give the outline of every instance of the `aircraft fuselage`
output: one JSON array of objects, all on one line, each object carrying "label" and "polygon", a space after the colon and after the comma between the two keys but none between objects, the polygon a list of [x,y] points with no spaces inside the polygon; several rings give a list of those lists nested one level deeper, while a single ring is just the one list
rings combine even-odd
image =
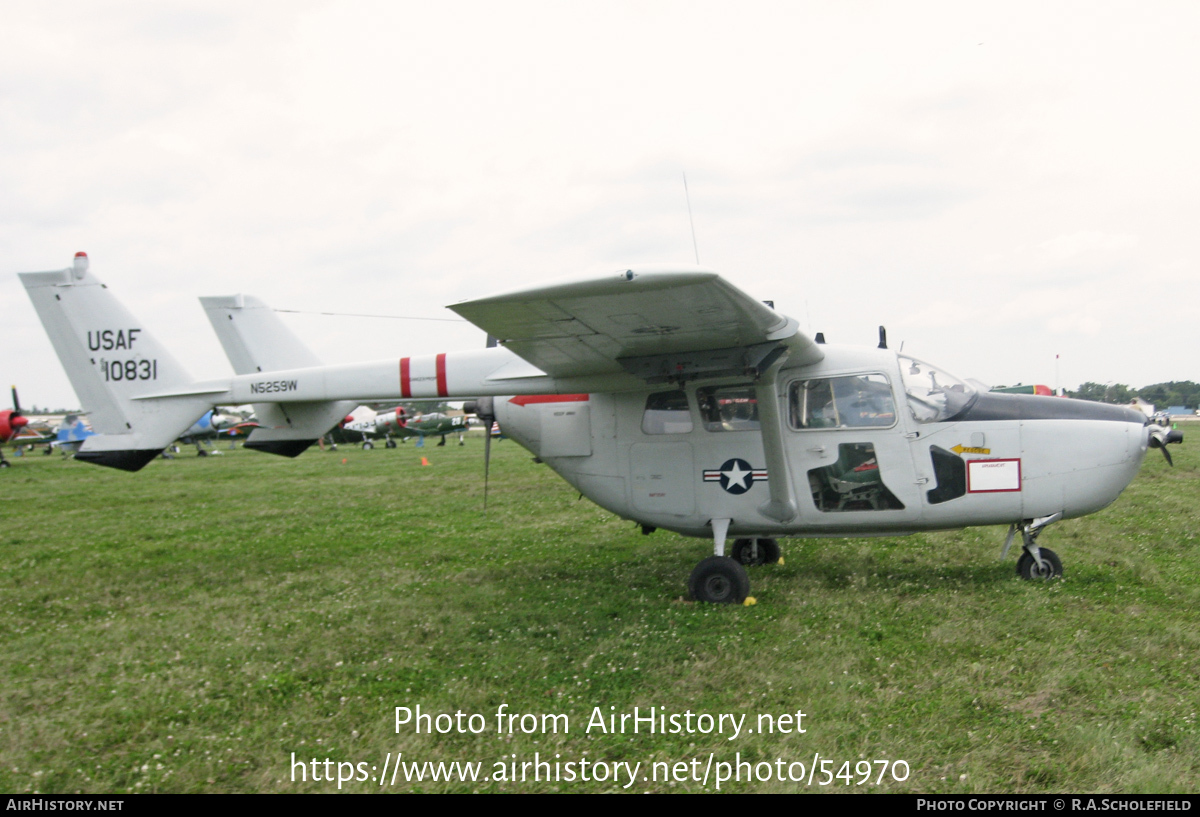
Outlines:
[{"label": "aircraft fuselage", "polygon": [[[612,512],[645,525],[710,538],[713,518],[730,519],[729,535],[743,537],[888,535],[975,525],[1004,524],[1062,513],[1064,518],[1082,516],[1111,504],[1134,477],[1148,448],[1143,415],[1123,407],[1038,396],[974,393],[968,405],[951,407],[938,417],[906,389],[903,372],[925,366],[887,350],[826,347],[825,359],[816,364],[777,371],[771,384],[780,407],[776,429],[765,429],[758,408],[762,394],[749,379],[679,386],[672,384],[621,393],[495,398],[494,409],[503,431],[538,457],[586,496]],[[782,467],[768,465],[763,434],[777,434],[784,454]],[[794,516],[771,512],[771,499],[794,502]]]}]

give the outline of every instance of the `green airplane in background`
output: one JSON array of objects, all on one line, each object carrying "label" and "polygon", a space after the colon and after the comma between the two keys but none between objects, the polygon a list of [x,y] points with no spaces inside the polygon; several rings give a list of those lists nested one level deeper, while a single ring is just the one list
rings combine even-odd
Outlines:
[{"label": "green airplane in background", "polygon": [[384,438],[386,448],[395,448],[397,438],[402,442],[410,438],[416,438],[422,446],[425,437],[441,437],[438,446],[446,445],[446,435],[459,434],[459,445],[464,445],[463,436],[469,428],[469,418],[465,415],[451,415],[439,412],[411,415],[405,407],[401,406],[377,412],[366,406],[360,406],[340,424],[329,433],[331,443],[360,443],[364,449],[374,448],[374,439]]}]

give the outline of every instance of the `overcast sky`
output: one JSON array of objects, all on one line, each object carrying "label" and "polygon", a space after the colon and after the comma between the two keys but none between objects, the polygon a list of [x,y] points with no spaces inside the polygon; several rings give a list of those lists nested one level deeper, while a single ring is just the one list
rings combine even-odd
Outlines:
[{"label": "overcast sky", "polygon": [[[1197,380],[1200,147],[1200,3],[918,3],[487,2],[204,2],[5,4],[0,34],[0,335],[5,383],[16,383],[26,405],[78,405],[15,272],[64,268],[78,249],[89,253],[93,270],[199,378],[232,373],[195,298],[244,291],[282,309],[453,318],[445,304],[546,279],[616,270],[642,262],[695,263],[682,175],[686,171],[701,263],[834,341],[872,345],[882,323],[893,346],[991,384]],[[285,318],[327,363],[482,347],[484,334],[466,324],[287,314]]]}]

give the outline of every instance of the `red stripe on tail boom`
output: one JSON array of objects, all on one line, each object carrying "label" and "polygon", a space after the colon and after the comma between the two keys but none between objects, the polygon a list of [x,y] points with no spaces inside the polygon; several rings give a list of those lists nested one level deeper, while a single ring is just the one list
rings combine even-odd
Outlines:
[{"label": "red stripe on tail boom", "polygon": [[446,353],[441,353],[436,356],[436,367],[437,389],[439,397],[445,397],[449,395],[447,384],[446,365]]}]

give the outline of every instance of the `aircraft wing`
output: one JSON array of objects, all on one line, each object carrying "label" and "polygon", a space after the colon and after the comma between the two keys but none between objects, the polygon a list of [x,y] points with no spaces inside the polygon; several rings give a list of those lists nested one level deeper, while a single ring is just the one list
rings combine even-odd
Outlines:
[{"label": "aircraft wing", "polygon": [[810,363],[822,358],[821,349],[799,331],[797,322],[743,292],[713,272],[702,270],[674,271],[637,269],[589,280],[543,286],[462,302],[448,308],[500,340],[508,349],[551,376],[581,376],[628,372],[651,381],[685,374],[691,377],[737,373],[757,365],[770,351],[785,344]]},{"label": "aircraft wing", "polygon": [[36,431],[28,432],[23,428],[22,432],[2,442],[16,446],[49,442],[56,439],[54,435],[41,433]]}]

